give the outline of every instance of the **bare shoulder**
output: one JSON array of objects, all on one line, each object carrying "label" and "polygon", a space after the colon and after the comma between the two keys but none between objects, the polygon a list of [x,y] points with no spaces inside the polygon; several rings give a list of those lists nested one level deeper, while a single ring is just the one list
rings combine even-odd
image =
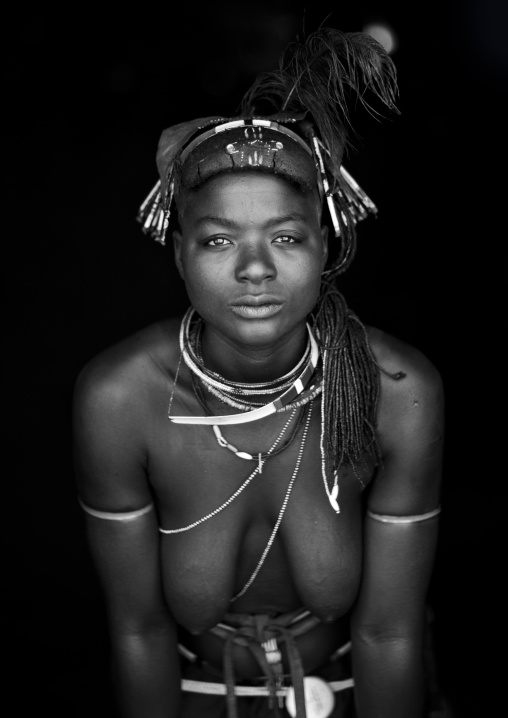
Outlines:
[{"label": "bare shoulder", "polygon": [[371,348],[381,369],[381,387],[377,413],[377,433],[383,458],[383,462],[371,487],[369,498],[369,507],[377,513],[403,516],[420,514],[432,510],[438,505],[440,492],[444,433],[444,402],[442,381],[438,370],[421,351],[377,329],[368,328],[368,332]]},{"label": "bare shoulder", "polygon": [[438,370],[435,366],[421,351],[405,342],[377,328],[367,327],[370,346],[380,367],[390,374],[397,374],[401,371],[409,381],[405,383],[400,381],[400,386],[406,388],[410,385],[417,385],[422,389],[441,389],[442,385],[441,378]]},{"label": "bare shoulder", "polygon": [[414,347],[376,328],[368,328],[370,346],[381,369],[381,389],[378,414],[378,428],[381,439],[387,441],[404,440],[417,434],[422,435],[429,431],[442,433],[444,405],[444,396],[442,380],[438,369],[423,353]]},{"label": "bare shoulder", "polygon": [[171,319],[155,323],[139,331],[103,351],[86,364],[78,376],[75,387],[75,402],[82,403],[92,402],[94,406],[112,409],[116,407],[123,408],[133,402],[139,407],[139,397],[153,385],[170,378],[178,356],[178,338],[179,320]]},{"label": "bare shoulder", "polygon": [[97,356],[84,367],[76,381],[73,411],[73,425],[75,472],[79,492],[85,503],[96,508],[121,511],[136,509],[150,502],[150,494],[146,478],[148,437],[158,405],[164,399],[178,360],[178,320],[170,320],[152,325],[111,347]]}]

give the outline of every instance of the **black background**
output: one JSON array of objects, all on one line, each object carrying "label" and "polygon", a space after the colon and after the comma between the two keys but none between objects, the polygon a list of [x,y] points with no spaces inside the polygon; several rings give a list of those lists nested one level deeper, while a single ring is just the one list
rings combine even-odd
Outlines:
[{"label": "black background", "polygon": [[419,347],[441,370],[447,394],[447,430],[441,538],[431,590],[440,678],[456,716],[489,716],[499,693],[497,646],[502,607],[499,595],[501,517],[503,513],[500,416],[504,416],[504,374],[498,292],[503,223],[491,222],[504,207],[494,194],[499,179],[507,64],[504,35],[508,22],[493,0],[414,4],[389,2],[274,2],[210,4],[206,7],[147,4],[116,14],[80,6],[70,11],[19,12],[9,39],[4,114],[9,124],[3,138],[11,192],[3,216],[13,224],[5,234],[6,349],[7,428],[5,486],[4,524],[8,526],[7,555],[14,569],[5,586],[13,607],[6,612],[7,627],[14,630],[14,649],[8,653],[15,681],[6,688],[15,695],[18,715],[31,715],[39,707],[53,716],[107,716],[107,646],[101,597],[85,546],[82,517],[76,503],[72,469],[70,411],[73,382],[84,363],[100,350],[149,323],[185,310],[185,292],[172,263],[172,253],[144,237],[135,221],[136,207],[157,179],[153,155],[162,128],[199,115],[234,114],[242,94],[259,70],[274,68],[280,49],[300,30],[305,4],[307,29],[312,30],[331,12],[327,24],[354,32],[373,19],[390,23],[400,41],[394,57],[399,74],[401,116],[379,123],[360,114],[356,123],[361,136],[344,164],[380,207],[380,218],[361,224],[358,257],[342,284],[349,303],[367,323],[374,324]]}]

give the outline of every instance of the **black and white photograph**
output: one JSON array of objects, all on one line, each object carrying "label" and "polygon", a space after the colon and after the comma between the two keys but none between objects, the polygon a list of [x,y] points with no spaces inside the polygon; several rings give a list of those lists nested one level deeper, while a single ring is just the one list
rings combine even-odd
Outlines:
[{"label": "black and white photograph", "polygon": [[503,289],[506,285],[503,152],[508,66],[508,11],[497,0],[433,1],[419,6],[390,0],[225,2],[216,3],[16,8],[5,32],[6,203],[5,280],[6,489],[7,704],[14,715],[77,718],[488,718],[504,710],[503,567],[505,372]]}]

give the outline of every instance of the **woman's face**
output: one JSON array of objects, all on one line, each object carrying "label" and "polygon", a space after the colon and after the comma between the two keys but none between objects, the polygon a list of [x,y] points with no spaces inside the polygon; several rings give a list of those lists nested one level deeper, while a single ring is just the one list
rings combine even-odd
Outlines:
[{"label": "woman's face", "polygon": [[181,232],[175,232],[175,253],[178,269],[185,282],[190,301],[207,325],[229,342],[256,347],[266,347],[301,330],[318,297],[321,276],[327,256],[326,228],[320,226],[320,208],[317,192],[305,194],[285,180],[271,174],[248,171],[217,176],[187,195],[180,216]]}]

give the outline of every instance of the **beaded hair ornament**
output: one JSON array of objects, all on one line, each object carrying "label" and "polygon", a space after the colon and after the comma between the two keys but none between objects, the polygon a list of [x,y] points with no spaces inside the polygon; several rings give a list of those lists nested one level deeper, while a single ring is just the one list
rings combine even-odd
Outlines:
[{"label": "beaded hair ornament", "polygon": [[[344,167],[340,165],[338,180],[333,183],[333,189],[322,157],[327,150],[314,132],[312,125],[306,122],[311,141],[308,145],[302,138],[279,121],[266,118],[253,118],[233,119],[223,122],[214,118],[208,118],[194,130],[194,122],[182,123],[189,127],[190,136],[197,134],[188,145],[184,146],[177,161],[182,164],[195,147],[218,133],[226,133],[243,128],[244,142],[228,142],[229,136],[225,140],[224,152],[230,156],[233,166],[237,168],[265,168],[270,171],[277,155],[284,155],[285,144],[279,140],[266,139],[267,130],[285,136],[287,154],[287,141],[297,143],[312,157],[316,173],[316,182],[321,198],[325,198],[336,237],[341,237],[340,213],[343,224],[347,225],[349,214],[354,224],[371,214],[376,215],[379,210]],[[142,231],[164,246],[175,194],[175,178],[176,160],[166,169],[166,176],[158,181],[140,207],[137,218],[142,225]],[[295,179],[291,173],[275,169],[275,173]],[[339,196],[350,212],[341,211]],[[216,120],[217,124],[211,130],[208,126]],[[296,122],[294,117],[284,120]],[[171,132],[166,131],[165,140]]]},{"label": "beaded hair ornament", "polygon": [[[356,250],[356,224],[370,214],[376,215],[378,209],[342,165],[350,122],[347,104],[351,99],[372,114],[379,114],[370,102],[376,101],[389,110],[397,112],[395,101],[397,94],[396,69],[382,45],[364,33],[345,33],[329,28],[321,28],[303,40],[290,43],[281,58],[278,70],[260,74],[244,97],[237,117],[216,116],[191,120],[164,130],[160,139],[156,159],[160,179],[141,206],[138,215],[143,231],[164,245],[171,214],[181,195],[220,173],[252,170],[272,172],[297,184],[304,192],[316,188],[327,209],[338,241],[322,277],[320,298],[308,322],[320,348],[322,453],[335,476],[342,465],[349,464],[359,478],[364,461],[379,463],[380,453],[375,431],[380,369],[371,351],[365,327],[346,304],[336,285],[337,276],[350,265]],[[403,378],[400,373],[391,378]]]},{"label": "beaded hair ornament", "polygon": [[[329,28],[321,28],[303,41],[290,43],[281,58],[278,71],[260,74],[243,98],[238,118],[215,116],[187,121],[163,130],[156,157],[160,178],[140,207],[137,218],[145,233],[164,245],[173,205],[181,187],[181,171],[184,170],[184,186],[193,186],[222,171],[255,167],[280,174],[298,182],[303,177],[304,183],[317,185],[328,209],[336,237],[340,237],[343,247],[334,264],[343,271],[353,258],[355,245],[354,224],[372,214],[377,215],[377,207],[341,164],[346,147],[349,116],[346,99],[353,94],[367,110],[376,113],[368,101],[369,94],[375,96],[389,109],[395,111],[396,71],[392,61],[379,43],[364,33],[345,33]],[[198,153],[195,165],[199,179],[189,178],[186,164]],[[215,169],[203,174],[202,169],[207,157],[215,156]],[[258,111],[264,106],[277,111],[264,115]],[[307,154],[310,160],[305,168],[301,153]]]}]

